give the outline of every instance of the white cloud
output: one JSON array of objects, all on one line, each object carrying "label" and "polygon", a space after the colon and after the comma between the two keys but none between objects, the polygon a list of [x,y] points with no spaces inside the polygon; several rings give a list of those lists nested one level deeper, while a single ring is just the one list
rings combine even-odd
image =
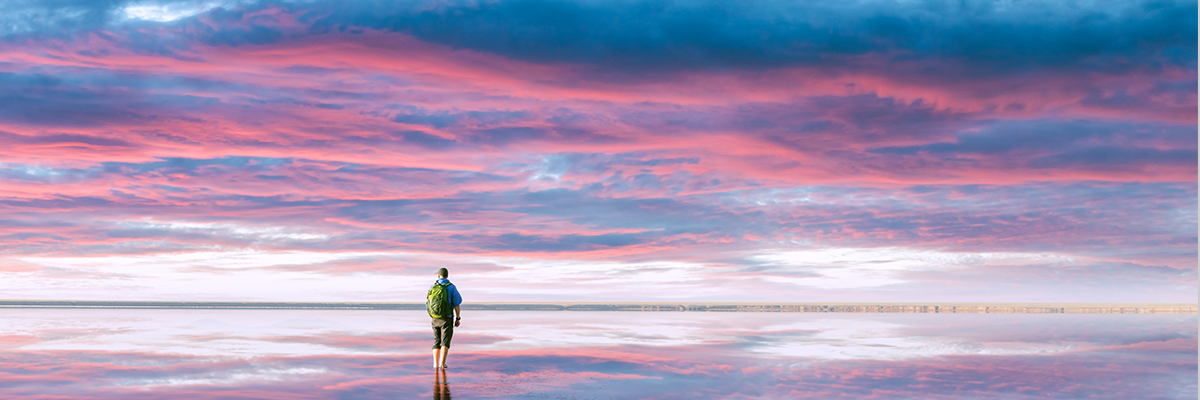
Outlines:
[{"label": "white cloud", "polygon": [[164,222],[148,221],[146,222],[122,222],[121,225],[136,229],[164,229],[182,231],[203,231],[217,236],[238,237],[271,240],[278,239],[301,240],[324,240],[329,239],[331,235],[307,232],[295,232],[286,227],[259,227],[228,223],[200,223],[178,222]]},{"label": "white cloud", "polygon": [[1002,263],[1008,265],[1020,265],[1037,263],[1074,262],[1072,258],[1054,254],[1000,253],[956,253],[898,248],[828,248],[796,251],[778,251],[749,257],[767,267],[780,271],[807,272],[817,276],[770,276],[763,278],[769,281],[823,289],[840,289],[867,288],[904,283],[902,272],[958,269],[987,264]]},{"label": "white cloud", "polygon": [[[77,257],[25,257],[18,260],[43,267],[66,269],[75,272],[70,279],[46,275],[43,271],[12,273],[0,280],[0,298],[108,300],[273,301],[417,301],[428,280],[401,276],[384,279],[376,276],[314,274],[310,271],[270,267],[303,266],[384,255],[380,253],[240,250],[125,256]],[[119,273],[120,279],[108,278]],[[397,253],[387,253],[392,256],[402,255]]]},{"label": "white cloud", "polygon": [[[149,300],[316,301],[418,301],[429,283],[428,277],[333,270],[340,261],[372,263],[373,268],[395,261],[398,270],[445,265],[478,265],[499,267],[460,272],[451,267],[454,281],[471,301],[599,301],[652,302],[658,301],[779,302],[837,301],[897,301],[893,295],[870,294],[873,289],[910,282],[912,271],[944,271],[984,267],[1072,263],[1074,259],[1054,254],[991,253],[954,253],[898,248],[870,249],[831,248],[796,251],[774,251],[747,257],[759,271],[747,271],[736,265],[690,261],[630,262],[565,258],[499,257],[388,252],[338,252],[257,250],[249,249],[139,255],[110,255],[91,257],[25,257],[16,259],[35,268],[4,274],[0,282],[0,298]],[[261,235],[282,235],[275,230],[238,227],[219,227],[227,231]],[[948,301],[941,290],[933,286],[916,301]],[[211,224],[180,224],[161,224],[169,229],[217,229]]]},{"label": "white cloud", "polygon": [[126,19],[137,19],[161,22],[167,22],[196,15],[217,8],[231,8],[238,3],[234,1],[185,1],[172,3],[137,3],[126,6],[122,11]]}]

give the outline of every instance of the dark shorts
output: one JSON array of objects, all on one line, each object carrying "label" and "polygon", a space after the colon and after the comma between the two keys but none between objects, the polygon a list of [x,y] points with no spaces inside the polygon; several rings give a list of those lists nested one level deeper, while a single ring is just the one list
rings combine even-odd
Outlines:
[{"label": "dark shorts", "polygon": [[441,319],[432,319],[432,325],[434,333],[434,341],[432,349],[438,349],[442,347],[446,347],[449,348],[453,335],[454,324],[453,321]]}]

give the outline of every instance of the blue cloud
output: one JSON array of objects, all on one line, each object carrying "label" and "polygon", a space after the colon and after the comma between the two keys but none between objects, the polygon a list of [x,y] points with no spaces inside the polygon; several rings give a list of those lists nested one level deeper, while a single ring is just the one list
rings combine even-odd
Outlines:
[{"label": "blue cloud", "polygon": [[198,39],[204,44],[212,46],[228,46],[235,47],[247,44],[260,45],[278,42],[285,37],[281,28],[276,27],[280,22],[273,17],[260,15],[249,18],[244,18],[244,13],[239,10],[229,11],[222,8],[216,8],[204,15],[212,21],[219,23],[224,22],[243,23],[248,26],[244,28],[232,28],[214,29],[210,25],[193,22],[188,25],[194,32],[199,31]]},{"label": "blue cloud", "polygon": [[544,139],[549,136],[548,131],[539,128],[523,127],[502,127],[476,131],[471,140],[476,143],[498,146],[504,146],[516,142],[520,142],[532,140]]},{"label": "blue cloud", "polygon": [[401,114],[393,118],[393,122],[412,124],[425,125],[437,128],[441,128],[454,125],[461,119],[461,115],[452,115],[443,113],[441,114],[428,115],[412,114]]},{"label": "blue cloud", "polygon": [[[958,154],[972,154],[991,155],[1016,154],[1022,159],[1033,157],[1028,162],[1030,166],[1045,168],[1072,165],[1178,164],[1195,162],[1197,141],[1195,126],[1169,125],[1154,123],[1109,123],[1093,121],[1043,121],[1005,121],[992,123],[976,133],[960,133],[954,142],[939,142],[920,145],[882,147],[869,150],[868,153],[910,155],[925,153],[952,157]],[[1164,150],[1148,147],[1139,147],[1138,143],[1169,143],[1172,149]]]},{"label": "blue cloud", "polygon": [[[92,177],[98,176],[98,168],[89,168],[85,169],[71,168],[54,168],[31,165],[13,164],[0,163],[0,177],[5,179],[35,182],[54,183],[62,183],[75,182]],[[0,137],[3,137],[4,132],[0,132]]]},{"label": "blue cloud", "polygon": [[630,152],[630,153],[607,154],[603,153],[565,153],[548,155],[544,157],[540,166],[544,174],[558,176],[569,173],[597,173],[609,171],[616,166],[651,166],[686,164],[699,164],[700,158],[693,157],[651,158],[645,153]]},{"label": "blue cloud", "polygon": [[403,142],[412,144],[432,150],[444,150],[453,147],[457,142],[454,140],[444,138],[419,131],[402,131],[400,132],[394,132],[393,135],[402,138]]},{"label": "blue cloud", "polygon": [[664,236],[684,233],[738,237],[747,233],[764,235],[778,228],[779,223],[760,210],[736,211],[705,204],[700,204],[667,198],[608,198],[595,196],[588,190],[551,189],[542,191],[525,193],[511,192],[482,203],[510,204],[502,210],[530,215],[561,218],[583,226],[602,228],[636,228],[656,231],[653,235]]},{"label": "blue cloud", "polygon": [[[1007,2],[934,0],[917,4],[886,1],[797,3],[773,1],[757,1],[733,3],[709,1],[573,1],[529,0],[494,2],[456,1],[407,1],[383,4],[373,1],[264,2],[215,7],[197,16],[162,23],[124,18],[128,5],[200,6],[201,2],[65,1],[8,3],[0,9],[0,37],[70,36],[77,32],[104,30],[123,32],[127,45],[140,52],[175,57],[193,41],[210,45],[233,46],[274,43],[297,35],[360,31],[364,28],[404,32],[425,41],[536,62],[568,62],[589,64],[612,70],[643,72],[685,69],[769,68],[800,65],[832,65],[854,68],[857,55],[880,54],[893,61],[950,60],[966,66],[954,74],[964,78],[1058,67],[1113,72],[1139,68],[1155,70],[1164,64],[1196,68],[1197,3],[1166,0],[1101,4],[1088,7],[1056,1]],[[301,23],[310,25],[306,32],[294,32],[272,16],[250,13],[267,7],[282,7],[298,15]],[[142,32],[140,28],[157,24],[174,28],[168,37]],[[908,72],[945,75],[948,70],[936,68]]]},{"label": "blue cloud", "polygon": [[1120,169],[1124,167],[1139,167],[1149,164],[1158,165],[1195,166],[1197,162],[1197,151],[1193,149],[1179,149],[1163,150],[1151,148],[1135,148],[1112,146],[1088,146],[1090,147],[1075,148],[1063,153],[1034,159],[1029,162],[1030,166],[1037,168],[1060,168],[1073,165],[1083,165],[1100,167],[1100,169]]},{"label": "blue cloud", "polygon": [[[114,121],[149,118],[148,116],[126,110],[131,99],[129,95],[121,96],[114,93],[84,89],[70,82],[65,82],[60,78],[37,74],[20,74],[0,72],[0,120],[27,123],[58,125],[93,126],[105,121]],[[136,99],[143,96],[139,94],[131,97]]]},{"label": "blue cloud", "polygon": [[0,38],[25,35],[51,34],[101,28],[114,21],[116,10],[128,3],[128,0],[57,0],[53,1],[4,2],[0,4]]},{"label": "blue cloud", "polygon": [[159,158],[163,161],[139,163],[111,162],[102,163],[103,171],[111,173],[129,173],[162,172],[176,174],[198,175],[201,169],[206,167],[223,168],[252,171],[259,171],[292,163],[292,159],[282,158],[248,157],[223,157],[211,159],[170,158]]},{"label": "blue cloud", "polygon": [[55,134],[35,136],[28,136],[9,133],[0,131],[0,143],[13,144],[66,144],[77,143],[95,146],[114,147],[137,147],[140,145],[123,140],[78,134]]},{"label": "blue cloud", "polygon": [[328,13],[313,22],[312,31],[318,33],[358,26],[406,32],[427,41],[538,62],[574,62],[637,70],[689,68],[769,67],[847,62],[844,57],[872,53],[888,54],[899,59],[926,58],[955,59],[980,68],[979,73],[1001,70],[1019,71],[1034,66],[1074,66],[1108,70],[1155,62],[1195,66],[1197,6],[1194,2],[1170,1],[1118,4],[1086,8],[1058,2],[1001,3],[988,1],[935,1],[912,5],[883,1],[794,4],[786,2],[762,1],[736,3],[659,1],[575,2],[529,0],[500,2],[449,2],[416,8],[411,2],[382,7],[374,3],[313,5]]},{"label": "blue cloud", "polygon": [[583,251],[640,244],[647,240],[635,234],[616,234],[584,235],[572,234],[557,236],[523,235],[519,234],[502,234],[495,237],[472,235],[451,235],[451,239],[465,240],[482,248],[511,250],[512,251]]},{"label": "blue cloud", "polygon": [[0,120],[41,125],[75,126],[92,127],[114,122],[150,123],[165,118],[183,118],[177,114],[183,111],[207,109],[222,102],[216,97],[156,93],[156,89],[227,90],[248,90],[247,86],[195,79],[172,77],[150,77],[91,70],[84,74],[61,74],[54,76],[36,73],[20,73],[0,72]]},{"label": "blue cloud", "polygon": [[469,122],[478,125],[492,125],[528,119],[530,115],[524,111],[481,111],[451,112],[445,111],[429,112],[423,109],[414,109],[406,114],[400,114],[392,118],[394,122],[431,126],[437,128],[443,128]]}]

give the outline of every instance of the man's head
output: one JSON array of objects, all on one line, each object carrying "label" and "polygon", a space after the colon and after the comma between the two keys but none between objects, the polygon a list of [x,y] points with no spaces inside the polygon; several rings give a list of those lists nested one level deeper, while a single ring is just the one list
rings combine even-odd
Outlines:
[{"label": "man's head", "polygon": [[447,268],[440,268],[437,274],[439,278],[448,278],[448,272]]}]

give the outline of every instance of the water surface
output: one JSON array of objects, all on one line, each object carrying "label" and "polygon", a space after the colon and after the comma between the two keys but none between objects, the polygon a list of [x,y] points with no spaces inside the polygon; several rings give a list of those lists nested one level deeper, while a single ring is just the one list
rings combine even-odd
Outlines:
[{"label": "water surface", "polygon": [[0,398],[164,398],[168,397],[318,399],[435,398],[689,399],[698,398],[952,398],[956,399],[1025,398],[1195,398],[1197,393],[1197,320],[1195,315],[710,313],[479,311],[467,314],[456,334],[445,377],[433,373],[429,319],[420,311],[4,309],[0,311]]}]

